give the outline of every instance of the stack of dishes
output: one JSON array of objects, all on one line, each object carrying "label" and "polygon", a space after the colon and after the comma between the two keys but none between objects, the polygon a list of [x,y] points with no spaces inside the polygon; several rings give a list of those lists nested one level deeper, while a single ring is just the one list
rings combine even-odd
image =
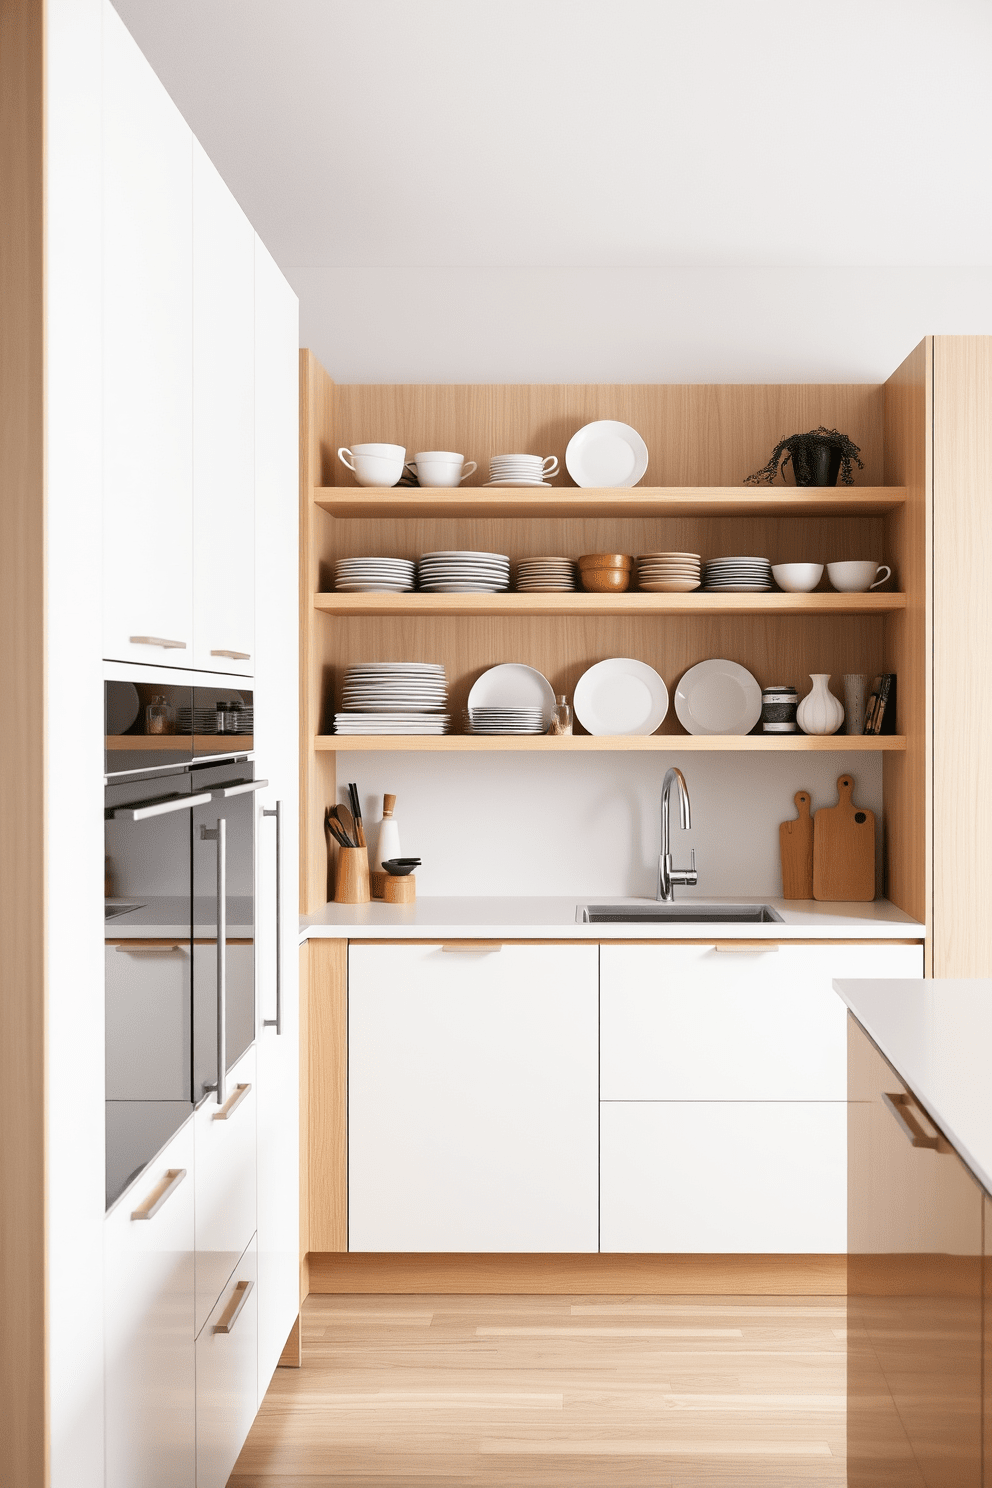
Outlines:
[{"label": "stack of dishes", "polygon": [[563,557],[543,557],[521,560],[518,565],[516,586],[518,591],[538,593],[569,592],[575,590],[574,573],[574,566],[571,560]]},{"label": "stack of dishes", "polygon": [[510,560],[506,555],[467,551],[439,551],[423,555],[418,563],[419,586],[421,590],[438,593],[500,592],[509,589]]},{"label": "stack of dishes", "polygon": [[343,687],[343,711],[335,713],[335,732],[342,735],[397,734],[440,735],[448,731],[447,688],[444,667],[438,664],[415,662],[362,663],[346,669]]},{"label": "stack of dishes", "polygon": [[508,454],[490,458],[490,479],[486,484],[490,486],[544,486],[550,483],[544,478],[554,476],[558,470],[558,461],[556,456],[543,457],[526,454]]},{"label": "stack of dishes", "polygon": [[176,733],[184,735],[195,734],[201,735],[217,733],[217,716],[215,707],[203,708],[178,707],[176,711]]},{"label": "stack of dishes", "polygon": [[701,581],[701,559],[699,554],[671,552],[659,552],[641,555],[636,558],[638,587],[646,591],[666,593],[686,593],[699,588]]},{"label": "stack of dishes", "polygon": [[762,592],[772,589],[772,576],[770,563],[765,557],[728,557],[707,561],[704,570],[704,585],[707,590],[717,592]]},{"label": "stack of dishes", "polygon": [[547,731],[543,708],[510,708],[482,707],[466,710],[466,729],[469,734],[482,735],[503,735],[542,734]]},{"label": "stack of dishes", "polygon": [[343,592],[368,593],[408,592],[414,590],[416,567],[413,561],[404,559],[371,557],[357,557],[338,560],[336,566],[336,589]]},{"label": "stack of dishes", "polygon": [[555,694],[549,682],[539,671],[526,665],[507,663],[492,667],[480,676],[471,689],[467,701],[466,726],[469,733],[540,734],[548,731],[554,714]]}]

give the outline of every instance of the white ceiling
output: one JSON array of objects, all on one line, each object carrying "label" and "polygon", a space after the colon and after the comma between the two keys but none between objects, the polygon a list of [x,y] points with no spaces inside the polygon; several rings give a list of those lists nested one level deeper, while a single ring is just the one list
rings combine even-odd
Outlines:
[{"label": "white ceiling", "polygon": [[284,270],[447,267],[637,269],[799,266],[980,266],[992,264],[992,201],[987,170],[992,129],[992,7],[987,0],[115,0],[115,5]]}]

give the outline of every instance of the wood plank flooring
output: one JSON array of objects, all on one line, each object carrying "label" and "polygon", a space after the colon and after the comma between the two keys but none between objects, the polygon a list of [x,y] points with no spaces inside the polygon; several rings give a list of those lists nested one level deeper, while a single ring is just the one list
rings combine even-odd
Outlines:
[{"label": "wood plank flooring", "polygon": [[395,1488],[399,1485],[602,1488],[602,1484],[673,1488],[845,1485],[846,1305],[845,1298],[769,1297],[326,1296],[310,1295],[303,1309],[303,1368],[278,1370],[234,1470],[228,1488]]}]

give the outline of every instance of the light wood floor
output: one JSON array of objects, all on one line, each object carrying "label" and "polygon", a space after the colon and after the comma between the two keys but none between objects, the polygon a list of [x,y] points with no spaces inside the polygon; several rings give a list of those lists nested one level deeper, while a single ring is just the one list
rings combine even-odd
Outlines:
[{"label": "light wood floor", "polygon": [[278,1369],[229,1483],[229,1488],[302,1488],[470,1485],[599,1488],[605,1484],[698,1488],[703,1485],[781,1488],[845,1484],[846,1299],[753,1297],[311,1296],[303,1309],[303,1369]]}]

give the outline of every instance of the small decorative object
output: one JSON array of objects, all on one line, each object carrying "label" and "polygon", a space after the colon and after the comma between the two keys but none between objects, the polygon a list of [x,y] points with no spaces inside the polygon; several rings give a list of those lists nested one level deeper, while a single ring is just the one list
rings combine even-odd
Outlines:
[{"label": "small decorative object", "polygon": [[556,695],[556,703],[549,730],[549,734],[563,736],[572,734],[573,728],[572,711],[566,700],[566,695]]},{"label": "small decorative object", "polygon": [[849,735],[862,734],[864,730],[865,710],[869,677],[864,674],[844,674],[843,680],[845,695],[845,723],[844,732]]},{"label": "small decorative object", "polygon": [[797,691],[793,686],[769,686],[762,690],[761,724],[763,733],[772,734],[795,733],[797,729],[796,717],[798,702]]},{"label": "small decorative object", "polygon": [[810,674],[813,685],[812,690],[799,703],[797,711],[797,721],[801,730],[808,735],[831,735],[837,732],[844,719],[844,706],[829,690],[830,674]]},{"label": "small decorative object", "polygon": [[146,733],[152,735],[174,734],[176,730],[176,711],[163,695],[155,695],[145,711]]},{"label": "small decorative object", "polygon": [[853,485],[852,465],[864,468],[860,457],[860,448],[846,435],[820,425],[817,429],[784,438],[777,444],[766,466],[745,479],[745,485],[771,484],[780,470],[784,481],[786,464],[792,463],[796,486],[836,486],[839,476],[844,485]]},{"label": "small decorative object", "polygon": [[367,848],[363,847],[340,847],[337,856],[335,882],[334,902],[347,904],[366,903],[370,901],[370,879]]}]

